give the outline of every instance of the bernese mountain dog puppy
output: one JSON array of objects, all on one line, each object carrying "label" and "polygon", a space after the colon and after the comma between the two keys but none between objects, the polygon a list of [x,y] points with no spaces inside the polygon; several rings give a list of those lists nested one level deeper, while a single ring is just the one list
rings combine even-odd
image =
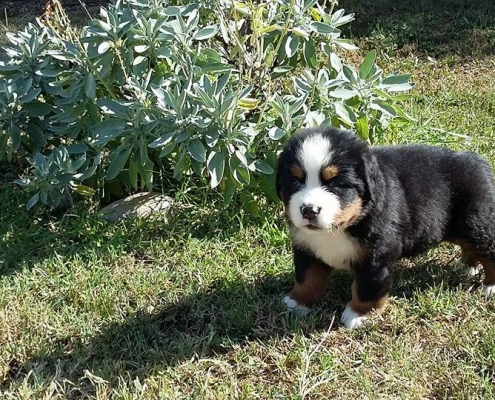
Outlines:
[{"label": "bernese mountain dog puppy", "polygon": [[331,268],[348,269],[353,272],[352,297],[342,315],[341,321],[346,328],[360,327],[371,310],[380,310],[385,306],[391,283],[391,268],[402,257],[415,256],[446,240],[461,246],[463,262],[472,267],[480,263],[483,267],[485,275],[483,288],[487,295],[495,294],[495,182],[492,169],[486,161],[475,153],[454,151],[449,149],[424,145],[370,147],[350,131],[327,128],[305,129],[289,139],[279,157],[276,176],[277,194],[284,203],[292,240],[295,271],[295,284],[293,289],[283,300],[289,309],[304,314],[325,293]]}]

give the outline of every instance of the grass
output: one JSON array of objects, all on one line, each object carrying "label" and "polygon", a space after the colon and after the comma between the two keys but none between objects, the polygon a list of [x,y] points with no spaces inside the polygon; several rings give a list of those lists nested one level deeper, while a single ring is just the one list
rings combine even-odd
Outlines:
[{"label": "grass", "polygon": [[[230,216],[209,208],[182,207],[167,221],[160,218],[112,225],[99,220],[88,206],[80,205],[66,214],[54,216],[28,214],[24,208],[26,196],[5,182],[0,185],[0,391],[5,399],[109,399],[206,398],[317,399],[321,398],[358,399],[478,399],[495,398],[495,301],[486,300],[477,290],[481,280],[469,278],[453,267],[460,251],[447,244],[417,259],[403,261],[395,273],[390,307],[362,331],[346,331],[337,321],[350,295],[351,275],[334,271],[327,295],[310,315],[303,319],[286,314],[279,300],[291,287],[293,279],[289,239],[282,218],[267,214],[254,221],[243,215]],[[495,108],[494,27],[495,8],[489,1],[409,2],[350,0],[341,5],[358,17],[348,34],[357,40],[363,51],[347,57],[358,59],[370,49],[377,47],[382,68],[412,73],[417,86],[407,108],[418,120],[418,125],[390,139],[394,142],[425,142],[478,151],[495,166]]]},{"label": "grass", "polygon": [[[344,331],[335,320],[348,300],[351,275],[335,272],[327,296],[310,316],[302,320],[286,314],[280,303],[281,295],[291,288],[292,275],[289,245],[282,219],[265,219],[265,224],[241,226],[224,216],[187,209],[179,210],[168,223],[160,219],[112,225],[77,210],[60,218],[34,220],[24,212],[18,190],[3,186],[4,211],[1,218],[0,343],[2,387],[7,398],[159,398],[320,398],[334,396],[341,398],[392,397],[403,394],[408,398],[442,397],[471,398],[493,395],[495,352],[494,304],[486,301],[460,272],[439,265],[452,262],[457,252],[448,246],[418,260],[405,262],[397,274],[391,305],[381,318],[361,332]],[[190,226],[183,221],[202,221]]]}]

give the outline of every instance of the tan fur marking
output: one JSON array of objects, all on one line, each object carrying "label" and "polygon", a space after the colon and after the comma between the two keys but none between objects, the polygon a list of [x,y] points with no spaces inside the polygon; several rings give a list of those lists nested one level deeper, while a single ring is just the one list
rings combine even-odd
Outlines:
[{"label": "tan fur marking", "polygon": [[339,169],[338,167],[334,165],[330,165],[323,169],[321,176],[323,181],[328,181],[333,178],[339,173]]},{"label": "tan fur marking", "polygon": [[342,210],[340,214],[336,217],[335,222],[338,226],[343,227],[349,226],[353,222],[358,219],[361,214],[363,206],[362,200],[359,198]]},{"label": "tan fur marking", "polygon": [[471,267],[477,266],[476,265],[478,261],[478,258],[472,246],[471,246],[465,242],[460,241],[456,243],[460,246],[461,250],[461,261],[467,265]]},{"label": "tan fur marking", "polygon": [[475,266],[478,262],[482,264],[484,270],[485,276],[483,284],[487,286],[495,285],[495,262],[488,260],[480,255],[477,251],[476,248],[469,243],[459,240],[454,243],[458,244],[461,248],[462,253],[461,258],[463,262],[472,267]]},{"label": "tan fur marking", "polygon": [[483,265],[484,273],[485,271],[484,285],[489,286],[495,285],[495,262],[485,261],[487,260],[482,260],[481,263]]},{"label": "tan fur marking", "polygon": [[290,169],[293,176],[301,180],[305,178],[305,173],[303,169],[298,165],[292,165]]},{"label": "tan fur marking", "polygon": [[473,254],[464,252],[462,252],[461,257],[461,261],[465,264],[470,267],[475,267],[477,263],[476,258]]},{"label": "tan fur marking", "polygon": [[386,306],[388,299],[387,295],[375,301],[362,302],[359,298],[357,292],[357,285],[355,281],[354,281],[351,287],[352,293],[352,298],[350,304],[351,309],[360,315],[364,315],[368,313],[373,310],[382,310]]},{"label": "tan fur marking", "polygon": [[290,297],[299,303],[310,307],[324,294],[328,284],[328,278],[331,270],[323,264],[316,263],[307,268],[304,281],[301,283],[296,282],[293,289],[289,294]]}]

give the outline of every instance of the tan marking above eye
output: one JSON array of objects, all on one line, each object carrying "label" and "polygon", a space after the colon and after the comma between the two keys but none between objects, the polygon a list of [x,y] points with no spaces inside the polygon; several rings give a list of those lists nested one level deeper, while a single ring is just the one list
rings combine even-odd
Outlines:
[{"label": "tan marking above eye", "polygon": [[335,177],[339,173],[339,169],[337,166],[333,165],[329,165],[322,170],[321,177],[323,181],[328,181]]},{"label": "tan marking above eye", "polygon": [[303,169],[298,165],[292,165],[290,169],[292,175],[296,178],[300,180],[303,180],[305,177],[305,173]]}]

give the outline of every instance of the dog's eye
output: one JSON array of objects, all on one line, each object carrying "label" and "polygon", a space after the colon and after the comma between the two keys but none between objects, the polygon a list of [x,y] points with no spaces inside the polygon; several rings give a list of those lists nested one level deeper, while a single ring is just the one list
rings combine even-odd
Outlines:
[{"label": "dog's eye", "polygon": [[305,179],[303,178],[299,178],[295,176],[292,176],[291,179],[291,183],[296,186],[304,183]]},{"label": "dog's eye", "polygon": [[343,179],[336,179],[332,182],[332,186],[339,189],[346,189],[352,187],[352,184],[351,184],[347,181]]}]

